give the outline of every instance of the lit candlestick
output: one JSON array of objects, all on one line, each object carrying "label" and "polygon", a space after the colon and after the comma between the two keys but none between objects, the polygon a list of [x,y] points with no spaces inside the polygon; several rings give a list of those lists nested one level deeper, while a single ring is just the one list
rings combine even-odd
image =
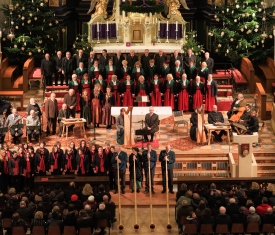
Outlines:
[{"label": "lit candlestick", "polygon": [[176,21],[176,31],[178,31],[178,21]]},{"label": "lit candlestick", "polygon": [[99,32],[99,22],[97,22],[97,32]]},{"label": "lit candlestick", "polygon": [[107,20],[107,31],[109,31],[109,25]]},{"label": "lit candlestick", "polygon": [[123,21],[125,17],[125,11],[122,11]]},{"label": "lit candlestick", "polygon": [[150,13],[150,22],[152,22],[152,13]]},{"label": "lit candlestick", "polygon": [[169,24],[167,20],[167,24],[166,31],[169,31]]}]

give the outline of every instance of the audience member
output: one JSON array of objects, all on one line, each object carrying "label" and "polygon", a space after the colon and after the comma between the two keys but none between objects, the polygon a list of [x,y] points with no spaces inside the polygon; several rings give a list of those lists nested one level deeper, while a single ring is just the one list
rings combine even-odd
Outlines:
[{"label": "audience member", "polygon": [[261,220],[260,216],[256,213],[255,207],[252,207],[252,205],[249,209],[249,213],[247,217],[247,223],[258,223],[259,225],[261,224]]},{"label": "audience member", "polygon": [[27,223],[22,219],[20,217],[19,213],[14,213],[12,216],[10,227],[10,231],[9,232],[9,228],[7,232],[8,232],[8,233],[12,231],[14,227],[23,227],[24,229],[25,234],[27,231]]},{"label": "audience member", "polygon": [[[95,214],[95,222],[97,225],[97,222],[101,220],[106,219],[108,223],[108,227],[111,227],[111,223],[112,217],[111,213],[105,209],[105,205],[106,204],[103,203],[99,204],[99,209]],[[104,234],[105,228],[99,228],[101,229],[100,234]]]}]

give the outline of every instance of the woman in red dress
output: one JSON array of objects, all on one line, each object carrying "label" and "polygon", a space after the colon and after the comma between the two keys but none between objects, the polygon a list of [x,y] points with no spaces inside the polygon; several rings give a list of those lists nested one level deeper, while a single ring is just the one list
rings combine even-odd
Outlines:
[{"label": "woman in red dress", "polygon": [[175,89],[175,85],[172,74],[167,74],[167,78],[164,83],[163,91],[164,95],[164,106],[171,106],[172,110],[174,110],[174,103]]},{"label": "woman in red dress", "polygon": [[102,120],[102,105],[103,95],[100,89],[100,85],[96,84],[94,87],[94,89],[91,93],[91,108],[92,118],[92,122],[94,125],[94,127],[98,127]]},{"label": "woman in red dress", "polygon": [[120,83],[117,79],[117,76],[116,75],[112,75],[112,78],[109,84],[110,87],[115,99],[115,104],[113,105],[118,107],[121,106],[120,96],[121,90],[120,92],[121,88]]},{"label": "woman in red dress", "polygon": [[189,96],[190,86],[190,82],[191,81],[187,80],[187,76],[188,75],[184,74],[182,75],[182,79],[180,80],[178,85],[179,85],[178,102],[178,110],[187,111],[189,110]]},{"label": "woman in red dress", "polygon": [[156,75],[155,73],[153,81],[152,79],[150,83],[150,87],[151,105],[154,106],[162,106],[162,83],[157,74]]},{"label": "woman in red dress", "polygon": [[[139,79],[138,83],[137,84],[135,89],[135,93],[136,97],[139,96],[148,96],[149,94],[148,88],[148,84],[145,80],[144,76],[140,76]],[[138,106],[147,106],[147,102],[138,102]]]},{"label": "woman in red dress", "polygon": [[102,122],[105,126],[106,124],[106,129],[111,129],[111,127],[115,122],[114,117],[111,116],[111,106],[112,108],[115,104],[115,97],[113,93],[111,93],[111,87],[107,87],[106,92],[103,96],[103,100],[102,117]]},{"label": "woman in red dress", "polygon": [[123,105],[123,106],[130,107],[128,106],[133,106],[134,89],[134,84],[132,80],[131,79],[130,75],[127,75],[126,79],[123,84],[122,89]]},{"label": "woman in red dress", "polygon": [[20,165],[20,173],[22,177],[22,182],[24,187],[27,187],[25,186],[32,188],[33,186],[33,179],[35,171],[34,168],[34,160],[31,156],[29,152],[28,151],[25,155],[25,157],[21,159]]},{"label": "woman in red dress", "polygon": [[204,90],[204,86],[203,82],[200,81],[200,77],[198,75],[195,80],[195,82],[193,82],[192,92],[193,96],[193,106],[194,110],[196,108],[200,108],[202,106],[203,100]]},{"label": "woman in red dress", "polygon": [[79,81],[77,79],[77,75],[75,74],[72,75],[72,79],[69,83],[69,89],[73,89],[76,95],[77,101],[76,108],[76,112],[80,111],[81,110],[80,103],[81,105],[80,101],[81,87]]},{"label": "woman in red dress", "polygon": [[81,87],[82,93],[85,89],[86,90],[89,98],[90,100],[91,87],[92,89],[91,85],[91,82],[89,81],[89,77],[87,73],[86,72],[83,76],[83,79],[81,81]]},{"label": "woman in red dress", "polygon": [[217,104],[216,103],[217,91],[218,91],[216,82],[212,79],[212,74],[210,74],[209,73],[205,91],[206,89],[205,106],[205,110],[208,111],[212,111],[213,105]]}]

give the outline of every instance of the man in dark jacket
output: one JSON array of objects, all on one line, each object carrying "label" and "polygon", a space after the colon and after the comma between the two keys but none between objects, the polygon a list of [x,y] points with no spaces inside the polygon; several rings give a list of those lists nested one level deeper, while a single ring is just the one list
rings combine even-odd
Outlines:
[{"label": "man in dark jacket", "polygon": [[[173,194],[174,194],[173,187],[173,170],[175,159],[175,152],[171,150],[171,147],[168,143],[166,146],[166,149],[161,151],[159,157],[159,161],[161,162],[162,174],[162,183],[163,189],[161,193],[165,193],[167,185],[166,184],[166,171],[167,169],[168,181],[168,188],[170,193]],[[166,166],[167,164],[167,168],[166,170]]]},{"label": "man in dark jacket", "polygon": [[121,180],[121,193],[124,194],[125,194],[125,176],[128,159],[127,153],[121,150],[120,146],[116,146],[115,149],[115,151],[111,160],[114,166],[115,172],[115,189],[114,194],[116,194],[118,190],[119,185],[118,184],[118,176],[117,172],[119,169],[119,177]]},{"label": "man in dark jacket", "polygon": [[138,58],[135,54],[135,51],[134,50],[130,50],[130,54],[128,55],[126,59],[128,63],[127,66],[131,67],[131,69],[133,69],[135,64],[138,60]]},{"label": "man in dark jacket", "polygon": [[58,50],[57,55],[54,59],[55,73],[55,86],[59,85],[58,84],[58,79],[60,79],[60,83],[62,87],[64,80],[64,75],[62,73],[62,53],[63,52],[59,51]]},{"label": "man in dark jacket", "polygon": [[57,104],[56,95],[55,93],[51,93],[50,98],[45,103],[45,115],[47,119],[47,130],[46,134],[49,135],[50,133],[51,128],[53,136],[56,132],[56,121],[58,114],[58,108]]},{"label": "man in dark jacket", "polygon": [[70,116],[70,114],[68,110],[67,109],[67,104],[62,104],[62,108],[59,110],[58,115],[59,131],[59,137],[61,137],[63,129],[63,122],[62,124],[61,120],[66,119],[68,119]]},{"label": "man in dark jacket", "polygon": [[66,58],[65,56],[62,60],[62,74],[64,75],[65,79],[66,85],[68,85],[69,79],[70,81],[73,73],[73,59],[71,58],[71,54],[70,52],[66,52]]},{"label": "man in dark jacket", "polygon": [[[154,177],[156,165],[157,158],[157,154],[155,150],[152,149],[152,147],[151,143],[148,143],[147,146],[147,150],[144,150],[142,154],[143,167],[144,169],[146,182],[145,187],[145,193],[147,193],[150,191],[148,190],[152,190],[152,193],[155,194],[154,189]],[[151,189],[150,189],[149,180],[149,166],[150,168],[151,185]],[[150,167],[149,165],[150,163]]]},{"label": "man in dark jacket", "polygon": [[54,67],[52,61],[51,62],[49,53],[46,53],[44,58],[41,63],[41,75],[44,76],[46,86],[52,86],[52,76],[54,72]]},{"label": "man in dark jacket", "polygon": [[76,111],[77,99],[77,98],[73,89],[70,89],[68,93],[64,96],[64,103],[68,105],[67,106],[70,116],[71,117],[75,118]]},{"label": "man in dark jacket", "polygon": [[25,219],[30,219],[32,218],[32,214],[33,214],[30,208],[26,207],[26,203],[23,201],[21,201],[20,204],[20,208],[16,210],[18,211],[16,211],[20,216],[20,218]]},{"label": "man in dark jacket", "polygon": [[228,215],[232,218],[232,217],[234,214],[238,214],[240,209],[240,206],[237,205],[236,202],[235,198],[230,198],[229,201],[230,205],[228,206],[227,206],[226,210]]},{"label": "man in dark jacket", "polygon": [[[157,114],[155,113],[154,112],[154,108],[151,106],[149,109],[149,113],[145,115],[145,127],[144,129],[149,131],[151,136],[151,138],[150,142],[153,142],[154,134],[156,132],[159,130],[159,118]],[[147,136],[148,135],[144,135],[144,138],[145,142],[148,142],[149,140]]]},{"label": "man in dark jacket", "polygon": [[251,113],[251,115],[247,123],[247,134],[253,134],[253,132],[258,132],[259,126],[259,124],[257,116],[256,116],[257,114],[255,110],[254,109]]},{"label": "man in dark jacket", "polygon": [[99,67],[105,68],[105,66],[107,66],[110,59],[112,59],[107,55],[107,51],[108,50],[104,49],[102,50],[102,54],[99,59]]},{"label": "man in dark jacket", "polygon": [[230,232],[231,228],[231,221],[230,217],[226,214],[226,208],[222,206],[219,209],[220,214],[215,218],[215,227],[220,224],[227,224]]},{"label": "man in dark jacket", "polygon": [[[106,208],[104,203],[101,203],[99,206],[99,208],[97,212],[96,212],[94,216],[96,225],[98,221],[106,219],[108,223],[108,227],[111,227],[111,223],[112,217],[111,213],[104,208]],[[105,230],[105,227],[100,227],[101,231],[100,234],[104,234]]]},{"label": "man in dark jacket", "polygon": [[163,65],[163,64],[167,59],[167,57],[163,54],[163,50],[159,50],[159,53],[155,55],[155,62],[156,70],[158,75],[161,75],[161,68]]}]

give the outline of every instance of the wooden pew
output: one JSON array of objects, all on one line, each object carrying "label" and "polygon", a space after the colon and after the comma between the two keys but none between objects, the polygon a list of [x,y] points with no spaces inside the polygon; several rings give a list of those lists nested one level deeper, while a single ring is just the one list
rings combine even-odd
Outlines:
[{"label": "wooden pew", "polygon": [[34,189],[35,193],[38,193],[39,186],[44,186],[44,188],[50,187],[54,187],[55,184],[58,183],[62,186],[60,187],[64,189],[68,188],[70,182],[74,182],[76,185],[76,187],[82,187],[87,183],[91,184],[94,187],[92,188],[97,187],[101,184],[105,185],[106,190],[110,190],[108,189],[109,183],[109,176],[86,176],[66,175],[52,175],[48,176],[35,176],[34,183]]},{"label": "wooden pew", "polygon": [[267,102],[266,93],[261,83],[256,83],[256,92],[255,90],[256,96],[256,103],[258,110],[259,108],[258,117],[262,120],[267,120],[271,118],[271,108],[272,110],[271,102]]},{"label": "wooden pew", "polygon": [[254,93],[255,91],[256,85],[255,87],[256,82],[261,82],[255,79],[258,79],[255,76],[255,71],[253,66],[251,62],[248,58],[242,58],[240,70],[245,78],[247,80],[249,89],[249,93]]},{"label": "wooden pew", "polygon": [[24,92],[22,91],[13,91],[15,90],[10,91],[4,90],[6,91],[1,91],[0,94],[0,96],[5,97],[12,97],[10,96],[16,97],[20,97],[20,107],[22,112],[23,110],[23,100]]},{"label": "wooden pew", "polygon": [[267,65],[258,65],[259,67],[262,71],[264,75],[265,79],[265,91],[269,93],[271,92],[272,88],[272,82],[274,82],[275,80],[275,73],[273,73],[273,70]]},{"label": "wooden pew", "polygon": [[275,133],[275,103],[273,103],[272,106],[272,111],[271,116],[272,114],[271,121],[271,126],[273,130],[273,133]]}]

